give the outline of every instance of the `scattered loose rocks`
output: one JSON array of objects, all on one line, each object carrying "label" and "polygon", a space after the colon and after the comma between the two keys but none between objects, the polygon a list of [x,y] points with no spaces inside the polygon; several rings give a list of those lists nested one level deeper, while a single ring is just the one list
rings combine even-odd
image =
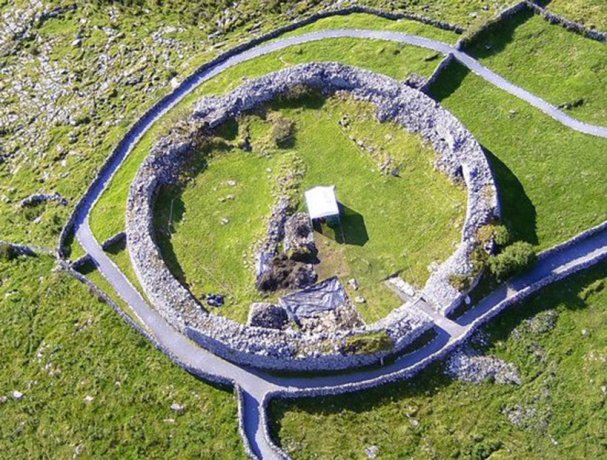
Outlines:
[{"label": "scattered loose rocks", "polygon": [[520,325],[515,328],[512,333],[513,338],[517,339],[517,340],[530,335],[535,336],[548,333],[555,327],[558,319],[558,312],[555,310],[547,310],[537,314],[532,318],[522,321]]},{"label": "scattered loose rocks", "polygon": [[446,373],[453,378],[463,381],[473,383],[480,383],[484,381],[494,381],[495,383],[520,385],[521,381],[519,373],[517,369],[513,364],[505,362],[497,358],[488,356],[481,356],[469,347],[464,347],[456,350],[447,361]]},{"label": "scattered loose rocks", "polygon": [[171,409],[172,410],[177,413],[181,413],[185,412],[187,406],[176,403],[172,403],[170,407]]}]

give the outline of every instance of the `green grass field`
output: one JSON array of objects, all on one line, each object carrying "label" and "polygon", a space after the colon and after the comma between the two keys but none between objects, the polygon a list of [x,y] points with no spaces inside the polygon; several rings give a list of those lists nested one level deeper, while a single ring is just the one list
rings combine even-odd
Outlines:
[{"label": "green grass field", "polygon": [[607,72],[607,56],[604,43],[591,40],[570,32],[558,25],[551,25],[541,17],[527,11],[518,14],[511,19],[500,24],[489,32],[481,35],[468,50],[471,54],[479,58],[482,63],[504,77],[552,103],[558,106],[573,105],[565,111],[572,116],[594,124],[607,125],[607,80],[603,77]]},{"label": "green grass field", "polygon": [[495,172],[502,205],[503,216],[515,239],[525,240],[543,249],[563,241],[586,229],[603,222],[607,217],[604,201],[607,179],[607,158],[603,153],[607,147],[607,140],[573,132],[535,109],[498,89],[456,64],[443,74],[433,89],[434,96],[468,127],[485,150]]},{"label": "green grass field", "polygon": [[[295,459],[332,458],[365,458],[365,448],[378,446],[378,459],[420,458],[502,459],[603,458],[607,445],[607,417],[604,409],[607,399],[605,364],[607,336],[607,265],[603,265],[548,289],[531,300],[504,313],[491,323],[486,332],[491,344],[484,351],[516,365],[521,372],[522,384],[518,386],[491,383],[473,384],[452,380],[444,375],[442,364],[434,365],[409,381],[361,393],[339,397],[274,403],[271,410],[276,423],[273,429],[283,447]],[[526,321],[548,310],[558,313],[555,329],[547,332],[533,332]],[[526,414],[520,426],[513,425],[504,413],[519,405]]]},{"label": "green grass field", "polygon": [[[287,4],[283,2],[207,3],[167,0],[160,2],[79,2],[75,11],[32,23],[31,37],[21,41],[11,37],[1,42],[0,66],[7,77],[0,82],[0,240],[54,246],[61,227],[98,168],[135,119],[170,89],[171,77],[179,80],[219,52],[324,6],[315,0]],[[519,387],[492,384],[470,385],[446,378],[442,365],[433,366],[411,381],[352,396],[273,405],[272,414],[277,419],[272,431],[294,458],[366,458],[365,447],[378,446],[380,458],[513,458],[603,458],[607,449],[606,398],[607,265],[603,265],[546,290],[489,325],[487,352],[518,365],[524,383]],[[6,458],[245,458],[236,423],[236,405],[232,394],[200,382],[178,368],[120,321],[113,311],[66,274],[53,272],[54,260],[44,257],[0,262],[0,389],[1,403],[0,448]],[[455,65],[434,88],[435,96],[467,126],[487,150],[500,186],[505,218],[515,237],[545,248],[605,219],[606,141],[575,133]],[[474,50],[486,65],[555,104],[585,102],[569,111],[572,115],[605,125],[605,48],[534,17],[514,27],[508,24],[489,36]],[[365,67],[402,79],[411,71],[428,76],[438,61],[427,51],[384,43],[337,40],[298,47],[241,65],[208,83],[150,131],[121,169],[91,218],[95,233],[101,241],[124,228],[124,206],[130,181],[156,139],[201,94],[219,94],[240,84],[244,76],[256,76],[291,64],[318,59],[335,60]],[[475,28],[514,0],[436,0],[432,2],[367,0],[360,4],[405,10]],[[391,28],[454,42],[454,35],[406,21],[395,23],[356,14],[348,18],[329,18],[305,30],[329,27]],[[548,9],[606,32],[607,4],[602,0],[551,0]],[[37,191],[60,192],[71,201],[66,208],[52,203],[24,211],[18,201]],[[544,311],[558,312],[556,327],[547,333],[530,332],[527,320]],[[37,2],[0,0],[4,29],[6,14],[15,11],[18,18],[37,6]],[[503,413],[519,405],[526,415],[521,426],[513,426]],[[130,278],[135,279],[126,251],[111,256]],[[103,288],[109,287],[97,271],[87,274]],[[184,414],[170,410],[172,402],[187,406]],[[49,8],[73,2],[48,0]],[[15,389],[24,393],[23,400],[12,399]],[[366,319],[374,319],[380,312],[366,311]],[[47,118],[54,106],[64,111]],[[72,257],[83,253],[74,243]]]},{"label": "green grass field", "polygon": [[[344,283],[353,276],[360,282],[360,290],[352,295],[363,295],[368,303],[358,308],[366,321],[376,321],[401,304],[381,282],[398,270],[410,283],[422,287],[428,277],[428,264],[445,260],[457,244],[465,212],[465,191],[433,170],[434,152],[422,144],[419,138],[392,124],[379,124],[374,120],[371,106],[332,98],[326,102],[314,97],[298,108],[296,104],[274,105],[281,115],[295,122],[296,130],[294,146],[276,151],[271,148],[272,113],[265,121],[255,116],[240,121],[240,131],[248,130],[252,133],[253,153],[245,153],[236,149],[211,152],[207,166],[201,158],[196,165],[203,171],[182,190],[173,188],[160,196],[156,206],[156,222],[159,240],[174,273],[184,281],[198,297],[215,292],[228,293],[231,301],[217,312],[241,321],[246,319],[249,303],[260,298],[255,288],[253,264],[255,243],[264,235],[273,202],[272,191],[281,163],[290,154],[304,162],[305,173],[297,194],[300,199],[303,191],[318,184],[336,184],[339,199],[346,208],[342,221],[346,244],[341,244],[340,230],[316,236],[319,247],[319,274],[322,278],[339,275]],[[351,136],[403,165],[398,178],[380,174],[377,161],[347,136]],[[346,131],[338,123],[346,115],[351,127]],[[226,185],[231,179],[237,181],[234,187]],[[230,222],[222,226],[222,219]]]},{"label": "green grass field", "polygon": [[583,24],[587,27],[596,29],[600,31],[607,31],[607,9],[605,3],[601,0],[550,0],[547,5],[549,10],[566,18]]},{"label": "green grass field", "polygon": [[[121,320],[108,305],[100,302],[79,282],[63,273],[53,273],[54,259],[41,257],[16,259],[10,262],[0,262],[0,322],[3,326],[0,342],[0,396],[8,396],[7,401],[1,403],[3,423],[0,427],[0,448],[5,458],[70,458],[78,453],[85,457],[124,458],[146,457],[217,458],[245,458],[235,421],[236,405],[232,393],[202,383],[174,365]],[[174,403],[187,406],[184,414],[178,414],[169,407]],[[11,393],[16,390],[25,394],[21,400],[14,400]]]}]

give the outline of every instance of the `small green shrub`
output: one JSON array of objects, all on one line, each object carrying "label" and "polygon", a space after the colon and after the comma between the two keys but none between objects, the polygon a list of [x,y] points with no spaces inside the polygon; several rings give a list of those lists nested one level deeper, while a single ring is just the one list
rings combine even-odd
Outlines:
[{"label": "small green shrub", "polygon": [[480,244],[483,245],[487,244],[493,241],[497,246],[502,247],[506,246],[510,241],[510,234],[508,230],[504,225],[493,223],[482,226],[477,232],[477,238]]},{"label": "small green shrub", "polygon": [[10,244],[2,242],[0,242],[0,261],[9,261],[15,258],[16,255],[14,250]]},{"label": "small green shrub", "polygon": [[346,338],[342,351],[347,354],[372,354],[392,349],[393,345],[392,339],[390,337],[385,331],[379,331],[366,334],[357,335]]},{"label": "small green shrub", "polygon": [[517,273],[522,271],[531,265],[536,261],[537,257],[532,245],[526,242],[518,241],[507,247],[499,254],[494,256],[489,257],[488,264],[491,272],[498,282],[502,281]]},{"label": "small green shrub", "polygon": [[472,265],[472,274],[477,275],[486,268],[489,257],[489,255],[481,246],[477,246],[471,254],[470,257],[470,261]]},{"label": "small green shrub", "polygon": [[289,147],[292,143],[295,130],[295,126],[294,122],[290,120],[283,117],[278,117],[273,121],[272,133],[272,137],[275,143],[279,147]]},{"label": "small green shrub", "polygon": [[477,246],[470,255],[470,263],[472,268],[470,272],[465,274],[453,273],[449,276],[449,282],[454,288],[461,292],[468,290],[477,276],[481,274],[486,267],[489,259],[489,254],[484,250],[482,246]]},{"label": "small green shrub", "polygon": [[449,276],[449,282],[454,288],[460,292],[463,292],[470,288],[473,278],[472,274],[463,275],[465,274],[456,274],[454,273]]}]

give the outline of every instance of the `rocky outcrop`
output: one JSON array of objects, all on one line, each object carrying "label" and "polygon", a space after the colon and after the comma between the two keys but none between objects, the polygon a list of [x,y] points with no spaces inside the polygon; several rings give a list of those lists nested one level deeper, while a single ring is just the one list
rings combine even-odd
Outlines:
[{"label": "rocky outcrop", "polygon": [[43,193],[33,194],[24,199],[20,203],[20,207],[32,207],[44,203],[48,201],[53,201],[63,206],[67,206],[68,200],[61,195],[57,192],[53,192],[55,193],[49,194]]}]

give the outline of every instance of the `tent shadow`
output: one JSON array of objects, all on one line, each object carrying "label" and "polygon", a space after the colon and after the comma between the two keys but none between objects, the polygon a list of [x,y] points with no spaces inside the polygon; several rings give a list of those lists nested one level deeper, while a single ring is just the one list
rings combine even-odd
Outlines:
[{"label": "tent shadow", "polygon": [[368,242],[369,238],[364,218],[361,214],[340,202],[338,204],[340,211],[340,221],[335,220],[322,223],[314,221],[314,230],[326,237],[340,244],[363,246]]},{"label": "tent shadow", "polygon": [[359,246],[363,246],[368,242],[369,238],[364,218],[360,213],[342,203],[339,203],[341,219],[342,232],[337,232],[337,243]]}]

